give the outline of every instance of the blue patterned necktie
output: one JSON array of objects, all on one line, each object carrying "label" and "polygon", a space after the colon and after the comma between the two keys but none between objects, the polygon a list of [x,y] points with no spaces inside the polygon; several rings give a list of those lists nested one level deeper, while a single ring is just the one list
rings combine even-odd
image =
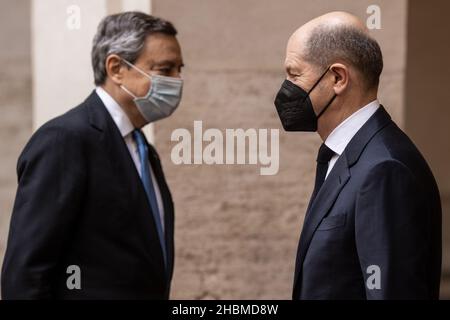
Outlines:
[{"label": "blue patterned necktie", "polygon": [[150,165],[148,155],[148,148],[146,140],[143,134],[140,130],[137,129],[133,131],[133,137],[137,145],[139,154],[141,169],[141,179],[149,201],[154,218],[157,229],[158,234],[160,241],[163,254],[164,260],[165,265],[167,266],[167,262],[166,249],[162,224],[160,213],[158,207],[156,196],[152,180],[150,169]]}]

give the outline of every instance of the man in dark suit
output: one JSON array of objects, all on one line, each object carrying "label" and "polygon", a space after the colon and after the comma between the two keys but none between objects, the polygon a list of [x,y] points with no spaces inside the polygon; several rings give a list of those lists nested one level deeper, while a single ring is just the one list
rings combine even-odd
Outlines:
[{"label": "man in dark suit", "polygon": [[100,24],[93,42],[92,57],[96,90],[79,106],[45,124],[33,135],[20,156],[17,167],[18,177],[18,188],[12,216],[7,249],[2,270],[2,298],[10,299],[165,299],[169,297],[174,259],[174,208],[170,192],[165,180],[157,152],[146,140],[140,129],[145,125],[168,116],[176,109],[181,98],[182,84],[180,77],[182,59],[175,28],[167,21],[138,12],[128,12],[106,17]]},{"label": "man in dark suit", "polygon": [[441,265],[441,208],[439,194],[434,178],[425,160],[409,138],[400,130],[377,100],[377,91],[383,64],[381,51],[376,41],[370,37],[364,25],[354,16],[341,12],[333,12],[312,20],[297,30],[290,39],[287,47],[286,66],[287,78],[276,97],[275,104],[284,128],[288,131],[317,131],[324,142],[318,151],[315,187],[306,213],[297,253],[294,281],[293,299],[438,299]]}]

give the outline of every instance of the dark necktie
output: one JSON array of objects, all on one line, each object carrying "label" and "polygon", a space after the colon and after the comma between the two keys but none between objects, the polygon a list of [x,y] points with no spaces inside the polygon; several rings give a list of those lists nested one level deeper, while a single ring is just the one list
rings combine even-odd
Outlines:
[{"label": "dark necktie", "polygon": [[315,182],[314,190],[311,197],[310,206],[313,202],[325,180],[329,162],[335,153],[323,143],[319,149],[317,159],[316,175]]},{"label": "dark necktie", "polygon": [[[308,208],[306,214],[304,225],[305,225],[306,221],[310,214],[310,209],[314,201],[314,200],[318,193],[325,180],[329,162],[335,153],[323,143],[319,149],[317,157],[317,162],[315,184],[314,189],[311,197],[309,203]],[[297,256],[295,270],[295,279],[294,281],[296,284],[297,278],[299,275],[298,271],[300,267],[299,261],[300,257],[300,251],[303,234],[303,230],[301,236],[297,251]]]},{"label": "dark necktie", "polygon": [[143,134],[140,130],[137,129],[133,131],[133,137],[137,145],[139,154],[141,169],[141,179],[145,189],[147,196],[154,218],[157,229],[158,235],[160,241],[163,254],[164,261],[167,267],[167,261],[166,250],[161,218],[157,203],[156,196],[152,180],[150,169],[150,165],[148,155],[148,149],[147,142]]}]

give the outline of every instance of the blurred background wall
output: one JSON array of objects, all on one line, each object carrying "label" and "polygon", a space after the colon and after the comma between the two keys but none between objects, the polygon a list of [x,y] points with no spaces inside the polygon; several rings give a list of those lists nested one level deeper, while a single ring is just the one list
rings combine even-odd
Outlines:
[{"label": "blurred background wall", "polygon": [[[176,206],[176,262],[172,298],[289,299],[291,294],[295,254],[305,211],[313,185],[316,152],[320,144],[318,134],[284,133],[273,105],[273,99],[284,77],[283,64],[287,39],[296,28],[318,15],[335,10],[350,11],[365,21],[370,15],[366,10],[372,4],[381,8],[381,29],[371,31],[383,49],[385,65],[380,88],[380,99],[396,121],[416,142],[429,162],[437,178],[443,198],[445,243],[442,298],[450,298],[450,245],[449,228],[450,202],[450,149],[447,139],[450,135],[448,102],[450,98],[448,74],[450,65],[446,63],[450,48],[447,40],[450,26],[445,17],[450,10],[450,3],[444,0],[426,2],[417,0],[371,1],[242,0],[238,1],[216,0],[95,0],[54,0],[14,1],[0,0],[1,15],[0,24],[0,111],[0,264],[3,258],[16,186],[15,165],[18,155],[35,127],[81,102],[93,88],[92,74],[89,62],[91,41],[97,24],[103,15],[130,9],[139,9],[171,20],[177,27],[186,65],[184,76],[186,82],[182,104],[171,118],[156,123],[154,140],[161,157]],[[169,156],[175,143],[170,140],[172,131],[183,127],[193,132],[193,120],[203,120],[203,129],[218,128],[223,132],[228,128],[280,129],[280,167],[277,175],[261,176],[257,165],[174,165]],[[78,29],[68,29],[66,22],[71,13],[66,10],[74,5],[80,9],[81,24]]]},{"label": "blurred background wall", "polygon": [[428,2],[417,1],[409,1],[408,15],[407,66],[405,80],[405,129],[429,162],[439,186],[443,211],[443,238],[444,242],[443,267],[443,282],[442,296],[450,300],[450,156],[450,76],[450,64],[446,62],[450,56],[450,44],[448,40],[450,33],[450,21],[447,16],[450,11],[450,1],[441,0]]},{"label": "blurred background wall", "polygon": [[29,1],[10,1],[0,0],[0,7],[0,116],[0,260],[3,261],[4,251],[6,247],[6,241],[9,228],[9,222],[17,184],[17,178],[15,174],[16,164],[18,156],[32,132],[31,48],[31,10]]}]

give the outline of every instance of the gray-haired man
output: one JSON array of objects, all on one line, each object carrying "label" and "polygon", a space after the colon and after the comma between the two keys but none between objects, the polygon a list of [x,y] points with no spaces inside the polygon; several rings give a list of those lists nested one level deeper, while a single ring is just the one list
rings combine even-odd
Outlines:
[{"label": "gray-haired man", "polygon": [[140,130],[146,124],[169,116],[177,107],[181,98],[182,84],[180,73],[183,65],[180,47],[175,36],[177,32],[170,22],[138,12],[127,12],[106,17],[100,24],[93,43],[92,60],[96,89],[83,103],[65,114],[46,123],[32,137],[20,156],[17,167],[19,183],[12,217],[7,249],[2,272],[2,295],[4,299],[39,299],[43,298],[76,299],[168,299],[173,269],[173,202],[155,149],[148,143]]}]

